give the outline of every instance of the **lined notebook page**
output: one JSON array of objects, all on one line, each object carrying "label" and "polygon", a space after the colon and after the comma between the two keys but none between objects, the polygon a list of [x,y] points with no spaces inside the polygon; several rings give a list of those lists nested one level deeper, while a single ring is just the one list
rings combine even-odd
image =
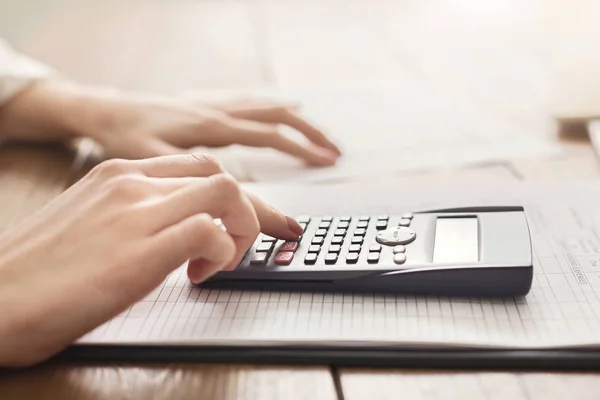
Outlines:
[{"label": "lined notebook page", "polygon": [[539,184],[505,184],[493,187],[462,187],[428,188],[348,186],[278,187],[255,185],[248,186],[272,204],[290,214],[388,214],[449,206],[521,204],[526,207],[533,242],[535,275],[532,290],[526,297],[497,300],[365,294],[336,294],[315,292],[241,291],[200,289],[189,284],[185,272],[185,265],[171,273],[164,282],[145,298],[117,317],[81,338],[81,343],[95,343],[228,344],[279,344],[320,343],[332,345],[424,345],[530,347],[593,345],[600,343],[600,202],[600,184],[574,183],[558,186]]}]

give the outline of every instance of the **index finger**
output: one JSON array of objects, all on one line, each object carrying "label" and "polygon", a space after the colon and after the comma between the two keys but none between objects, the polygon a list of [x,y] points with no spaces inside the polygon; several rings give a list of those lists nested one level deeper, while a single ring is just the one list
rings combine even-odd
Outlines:
[{"label": "index finger", "polygon": [[227,110],[228,114],[233,117],[246,119],[261,122],[287,125],[303,134],[309,140],[315,144],[333,151],[339,156],[341,152],[337,145],[332,142],[323,131],[311,123],[306,119],[301,117],[289,107],[277,105],[271,105],[270,107],[262,106],[258,106],[252,107],[251,105],[246,108],[242,108],[233,110]]}]

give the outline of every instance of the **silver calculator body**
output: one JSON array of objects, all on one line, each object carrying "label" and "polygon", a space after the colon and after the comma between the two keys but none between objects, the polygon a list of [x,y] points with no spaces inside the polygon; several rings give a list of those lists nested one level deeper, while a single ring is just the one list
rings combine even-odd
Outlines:
[{"label": "silver calculator body", "polygon": [[236,289],[388,293],[417,295],[498,297],[527,295],[533,280],[532,249],[528,224],[523,207],[518,206],[441,209],[393,215],[311,216],[297,217],[305,229],[303,236],[296,242],[277,240],[261,233],[236,270],[218,272],[200,286]]}]

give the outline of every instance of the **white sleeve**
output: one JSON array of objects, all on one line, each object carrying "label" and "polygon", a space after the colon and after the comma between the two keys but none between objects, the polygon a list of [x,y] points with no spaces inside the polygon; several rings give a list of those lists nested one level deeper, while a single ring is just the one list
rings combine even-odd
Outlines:
[{"label": "white sleeve", "polygon": [[29,85],[37,81],[48,77],[55,74],[55,71],[49,67],[25,55],[19,53],[7,43],[0,38],[0,107],[7,102],[14,96]]}]

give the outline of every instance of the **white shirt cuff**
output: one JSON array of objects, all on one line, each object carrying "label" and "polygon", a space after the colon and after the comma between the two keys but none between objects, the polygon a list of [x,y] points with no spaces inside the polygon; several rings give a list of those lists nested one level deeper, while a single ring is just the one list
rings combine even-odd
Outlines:
[{"label": "white shirt cuff", "polygon": [[30,85],[37,81],[48,78],[56,74],[53,69],[23,54],[17,52],[4,41],[0,38],[0,107],[6,103],[20,92]]}]

